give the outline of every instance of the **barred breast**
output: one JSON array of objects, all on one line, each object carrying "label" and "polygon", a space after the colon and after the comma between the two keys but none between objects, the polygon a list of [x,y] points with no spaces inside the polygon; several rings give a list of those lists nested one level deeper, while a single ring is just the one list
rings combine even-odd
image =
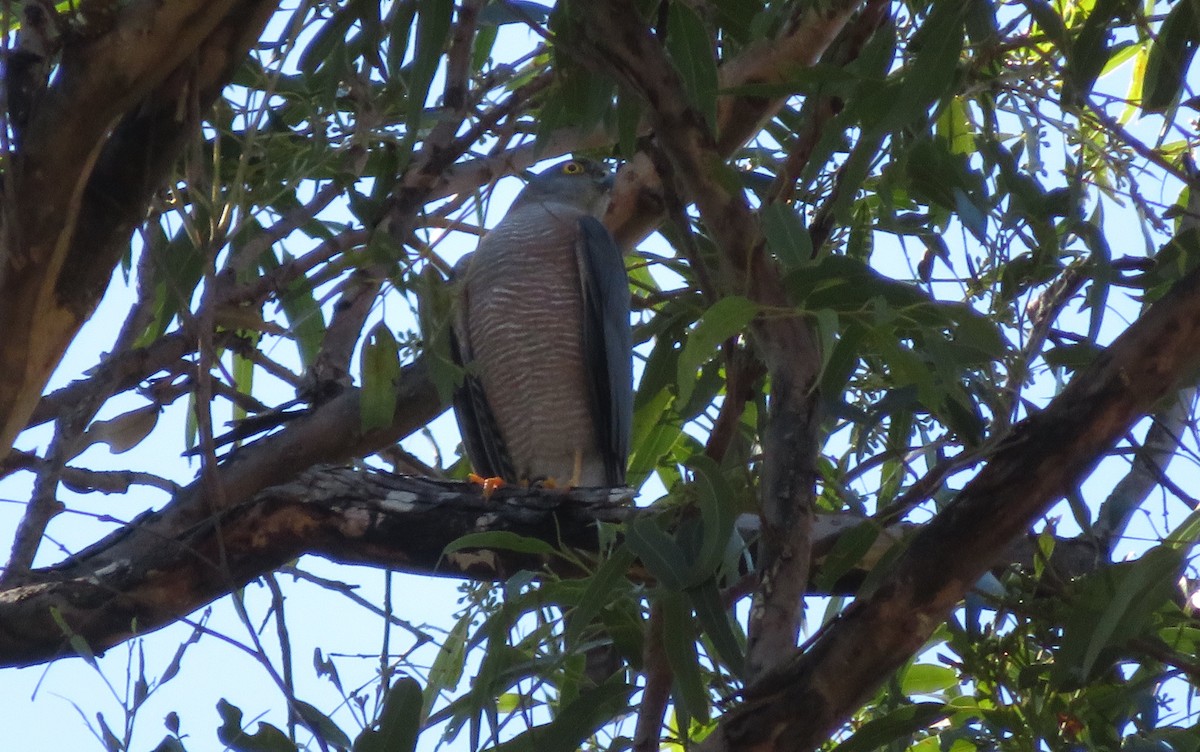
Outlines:
[{"label": "barred breast", "polygon": [[597,432],[589,400],[582,338],[583,304],[575,244],[579,219],[585,215],[578,209],[564,205],[535,203],[512,210],[481,242],[471,262],[466,281],[469,304],[469,335],[480,379],[504,441],[519,476],[530,481],[550,478],[564,485],[573,477],[577,453],[582,458],[580,486],[605,486],[605,466],[598,449]]}]

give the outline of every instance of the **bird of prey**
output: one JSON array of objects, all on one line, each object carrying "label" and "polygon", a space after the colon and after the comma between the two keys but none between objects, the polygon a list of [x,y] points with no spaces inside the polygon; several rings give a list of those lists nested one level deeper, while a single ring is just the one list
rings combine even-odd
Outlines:
[{"label": "bird of prey", "polygon": [[502,221],[483,237],[460,278],[452,341],[453,356],[465,370],[464,383],[455,393],[454,408],[467,454],[477,474],[509,483],[612,487],[624,484],[632,417],[632,340],[629,315],[629,287],[623,259],[611,235],[598,219],[606,208],[613,179],[604,166],[585,160],[568,160],[536,174],[517,197]]}]

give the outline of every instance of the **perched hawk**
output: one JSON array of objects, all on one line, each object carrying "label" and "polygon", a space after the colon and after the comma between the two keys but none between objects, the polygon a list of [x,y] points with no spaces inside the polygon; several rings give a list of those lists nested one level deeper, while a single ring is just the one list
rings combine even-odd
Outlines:
[{"label": "perched hawk", "polygon": [[573,486],[623,486],[632,419],[632,352],[628,282],[621,253],[598,217],[604,212],[613,180],[603,165],[572,159],[555,165],[536,175],[520,193],[501,222],[484,236],[461,278],[451,346],[456,360],[467,370],[464,382],[455,395],[454,407],[468,457],[478,474],[512,483],[546,482]]}]

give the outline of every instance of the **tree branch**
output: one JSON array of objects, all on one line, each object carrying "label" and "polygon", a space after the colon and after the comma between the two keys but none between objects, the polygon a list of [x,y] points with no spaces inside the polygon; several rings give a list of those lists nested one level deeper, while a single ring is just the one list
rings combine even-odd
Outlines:
[{"label": "tree branch", "polygon": [[[750,616],[748,650],[749,677],[754,677],[794,650],[799,633],[804,585],[808,580],[809,540],[814,494],[818,420],[815,386],[820,363],[819,350],[809,325],[798,316],[759,316],[752,325],[754,344],[769,373],[771,388],[770,412],[763,438],[764,465],[760,496],[764,527],[760,547],[761,580]],[[780,269],[766,254],[763,234],[742,190],[729,191],[720,143],[699,112],[685,98],[686,87],[664,49],[641,20],[636,8],[626,0],[579,6],[580,27],[576,34],[586,53],[644,101],[658,143],[696,203],[706,227],[718,243],[726,295],[744,295],[767,311],[784,311],[790,308]],[[821,28],[826,45],[846,21],[857,2],[848,2],[832,13],[809,12],[795,25],[799,28]],[[824,50],[824,44],[806,49],[807,63],[815,62]]]},{"label": "tree branch", "polygon": [[746,703],[724,717],[719,729],[703,745],[702,750],[808,750],[820,744],[904,662],[912,656],[983,573],[1000,559],[1008,543],[1024,533],[1039,515],[1081,481],[1122,435],[1200,365],[1200,270],[1195,270],[1175,285],[1041,412],[1017,424],[987,465],[929,525],[922,529],[874,592],[860,599],[798,656],[746,691]]},{"label": "tree branch", "polygon": [[[579,576],[568,556],[541,556],[502,550],[463,550],[442,556],[448,545],[467,533],[508,531],[588,556],[598,551],[598,522],[620,523],[637,514],[629,489],[575,489],[569,492],[505,488],[485,500],[475,484],[425,479],[342,467],[309,470],[217,515],[187,523],[169,509],[148,514],[62,563],[28,573],[0,593],[0,666],[29,665],[73,654],[69,637],[81,637],[93,652],[101,652],[127,639],[156,630],[304,554],[316,554],[339,562],[383,567],[416,573],[479,579],[503,579],[520,570]],[[883,531],[857,566],[834,585],[838,592],[851,592],[890,549],[917,530],[913,525],[897,525]],[[816,518],[813,572],[820,574],[823,557],[835,548],[838,538],[868,521],[854,515],[828,514]],[[1097,560],[1090,542],[1058,541],[1053,564],[1069,575],[1085,571]],[[1030,540],[1008,552],[1010,560],[1031,566],[1037,543]],[[757,515],[743,515],[738,526],[747,537],[757,534]],[[645,581],[648,576],[637,567],[629,576]]]},{"label": "tree branch", "polygon": [[161,3],[144,0],[123,4],[104,30],[90,27],[64,47],[53,85],[40,94],[30,115],[25,139],[12,159],[15,182],[5,199],[0,252],[0,320],[5,321],[6,335],[0,342],[0,365],[7,377],[0,381],[0,455],[6,455],[35,408],[47,379],[83,322],[91,315],[152,192],[160,186],[186,138],[195,131],[195,118],[179,118],[179,98],[193,95],[206,110],[243,60],[277,4],[272,0]]}]

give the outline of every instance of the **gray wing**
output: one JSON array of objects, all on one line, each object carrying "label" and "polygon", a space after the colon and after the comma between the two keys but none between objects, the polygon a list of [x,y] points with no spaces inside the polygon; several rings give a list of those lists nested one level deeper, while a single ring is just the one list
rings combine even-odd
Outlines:
[{"label": "gray wing", "polygon": [[584,303],[583,330],[583,348],[593,419],[597,432],[597,444],[603,454],[608,484],[612,486],[624,486],[632,423],[632,334],[630,324],[630,297],[628,279],[621,253],[607,229],[595,217],[587,216],[580,219],[576,251]]},{"label": "gray wing", "polygon": [[[453,361],[465,370],[462,384],[455,389],[452,402],[456,419],[468,458],[475,472],[485,477],[500,477],[510,484],[518,482],[517,475],[481,381],[469,370],[473,357],[467,325],[470,309],[466,287],[459,273],[461,287],[456,303],[454,317],[450,335],[450,350]],[[465,269],[465,262],[459,264]]]}]

